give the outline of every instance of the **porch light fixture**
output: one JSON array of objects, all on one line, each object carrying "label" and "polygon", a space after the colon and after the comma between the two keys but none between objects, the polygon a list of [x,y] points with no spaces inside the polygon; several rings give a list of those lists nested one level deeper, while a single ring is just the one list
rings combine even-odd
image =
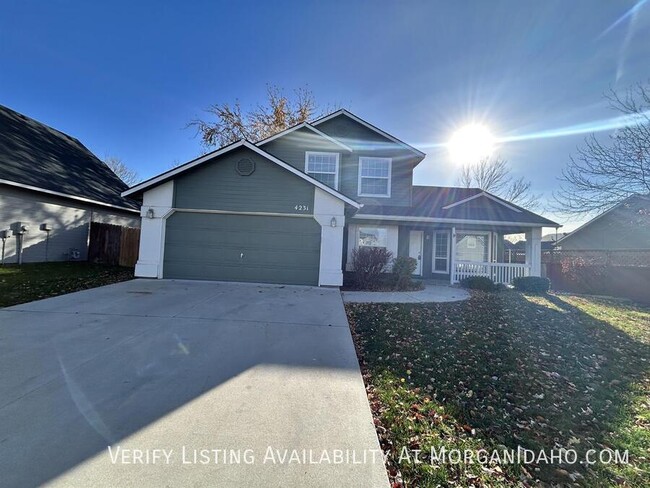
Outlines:
[{"label": "porch light fixture", "polygon": [[154,210],[151,208],[149,208],[146,214],[147,218],[152,219],[154,218]]},{"label": "porch light fixture", "polygon": [[330,222],[331,227],[336,228],[337,226],[337,221],[335,217],[332,217],[331,221]]}]

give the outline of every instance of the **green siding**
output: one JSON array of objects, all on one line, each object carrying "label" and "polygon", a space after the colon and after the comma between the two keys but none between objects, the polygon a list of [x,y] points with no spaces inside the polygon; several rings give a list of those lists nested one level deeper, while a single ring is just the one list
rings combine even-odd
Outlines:
[{"label": "green siding", "polygon": [[301,128],[260,146],[266,151],[278,158],[302,171],[305,171],[305,159],[307,151],[342,153],[347,152],[343,148],[333,143],[309,129]]},{"label": "green siding", "polygon": [[[313,185],[247,148],[242,148],[217,158],[192,171],[180,175],[174,182],[174,207],[178,208],[252,212],[291,213],[313,213],[314,193]],[[255,162],[255,170],[250,176],[242,176],[236,172],[236,163],[243,158],[248,158]],[[296,205],[306,206],[308,210],[300,211],[295,209]]]},{"label": "green siding", "polygon": [[311,217],[279,217],[177,212],[171,215],[166,221],[164,266],[163,273],[166,278],[318,285],[321,226]]},{"label": "green siding", "polygon": [[[411,206],[413,166],[418,159],[412,152],[407,150],[373,131],[345,116],[339,116],[320,124],[316,127],[326,134],[341,141],[353,149],[353,153],[343,152],[341,157],[340,184],[340,191],[361,203],[373,205]],[[391,198],[358,197],[358,182],[359,156],[388,157],[392,159],[391,192]]]}]

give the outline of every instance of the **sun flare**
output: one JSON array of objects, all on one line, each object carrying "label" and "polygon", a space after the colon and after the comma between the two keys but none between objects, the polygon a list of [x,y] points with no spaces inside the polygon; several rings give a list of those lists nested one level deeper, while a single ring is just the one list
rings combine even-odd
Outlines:
[{"label": "sun flare", "polygon": [[472,124],[463,127],[454,133],[447,145],[451,156],[454,161],[463,164],[474,163],[487,156],[489,156],[494,149],[496,141],[487,127],[479,124]]}]

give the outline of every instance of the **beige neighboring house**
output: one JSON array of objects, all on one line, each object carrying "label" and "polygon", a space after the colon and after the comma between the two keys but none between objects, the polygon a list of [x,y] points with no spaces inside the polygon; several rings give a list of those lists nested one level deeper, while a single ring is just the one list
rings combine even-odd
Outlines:
[{"label": "beige neighboring house", "polygon": [[584,224],[574,231],[557,241],[557,248],[566,251],[610,251],[633,250],[650,250],[650,195],[642,195],[636,194],[631,196]]},{"label": "beige neighboring house", "polygon": [[26,116],[0,105],[0,238],[0,247],[4,239],[4,263],[17,263],[21,254],[22,262],[86,260],[90,223],[99,222],[134,227],[140,227],[138,207],[133,201],[120,195],[128,186],[78,140]]}]

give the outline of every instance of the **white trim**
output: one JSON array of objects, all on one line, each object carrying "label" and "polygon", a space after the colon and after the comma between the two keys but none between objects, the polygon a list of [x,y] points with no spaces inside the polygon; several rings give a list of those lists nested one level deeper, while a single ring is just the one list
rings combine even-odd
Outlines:
[{"label": "white trim", "polygon": [[483,196],[492,200],[514,211],[521,213],[522,210],[513,206],[490,194],[484,191],[477,194],[459,201],[453,203],[442,207],[445,210],[465,203],[475,199]]},{"label": "white trim", "polygon": [[290,128],[284,130],[271,136],[256,143],[257,146],[261,146],[278,138],[286,135],[292,132],[301,128],[306,128],[311,130],[315,133],[332,143],[344,149],[349,152],[353,151],[350,147],[346,145],[317,129],[305,121],[299,124]]},{"label": "white trim", "polygon": [[[314,151],[305,151],[305,172],[311,176],[310,172],[308,170],[308,160],[310,155],[328,155],[326,156],[335,155],[336,157],[336,166],[334,174],[335,176],[335,189],[338,190],[339,188],[340,158],[340,154],[336,152]],[[333,174],[331,173],[327,173],[319,172],[322,174]],[[317,172],[312,172],[313,173],[319,173]]]},{"label": "white trim", "polygon": [[537,223],[502,221],[473,220],[467,219],[436,218],[422,217],[402,216],[363,214],[358,214],[351,217],[356,220],[383,220],[394,221],[417,222],[443,223],[468,224],[507,226],[543,227],[554,227]]},{"label": "white trim", "polygon": [[111,204],[105,203],[91,199],[72,195],[28,185],[23,184],[7,180],[0,179],[0,184],[8,185],[25,189],[32,191],[40,192],[57,196],[71,199],[93,204],[122,210],[139,214],[139,210],[129,208]]},{"label": "white trim", "polygon": [[[450,230],[434,230],[432,237],[432,268],[431,272],[434,274],[450,274],[450,265],[451,243],[451,234]],[[446,234],[447,239],[447,243],[446,264],[446,271],[437,271],[435,268],[435,263],[436,259],[441,259],[436,256],[436,249],[437,245],[436,236],[438,234]]]},{"label": "white trim", "polygon": [[[386,198],[391,198],[391,193],[392,187],[391,183],[392,177],[392,158],[383,157],[365,156],[360,156],[358,166],[358,182],[357,195],[361,197]],[[364,176],[361,175],[362,160],[381,160],[388,161],[388,177]],[[373,194],[361,193],[361,184],[362,178],[375,178],[387,179],[388,182],[387,187],[387,194]]]},{"label": "white trim", "polygon": [[420,156],[425,157],[425,153],[407,144],[393,136],[367,122],[344,109],[339,110],[312,122],[311,125],[316,126],[338,116],[343,115],[348,117],[369,129],[379,134],[396,143],[406,149]]},{"label": "white trim", "polygon": [[361,204],[349,198],[328,186],[261,149],[246,140],[240,140],[188,163],[161,174],[149,180],[139,184],[123,192],[122,196],[127,196],[146,189],[156,185],[179,174],[206,162],[214,158],[241,147],[245,147],[294,174],[356,208],[362,208]]}]

